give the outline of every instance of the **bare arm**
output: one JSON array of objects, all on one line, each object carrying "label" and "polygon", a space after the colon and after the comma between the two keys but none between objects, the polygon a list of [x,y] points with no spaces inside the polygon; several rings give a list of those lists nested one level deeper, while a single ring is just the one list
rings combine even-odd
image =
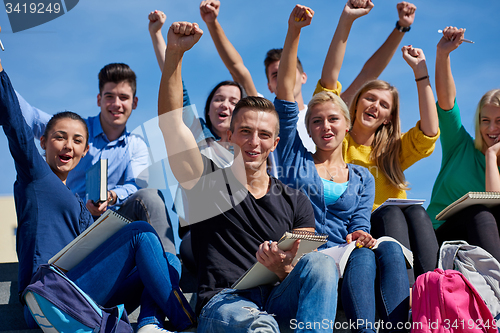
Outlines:
[{"label": "bare arm", "polygon": [[500,143],[496,143],[490,147],[486,151],[485,156],[486,160],[485,181],[485,191],[500,191],[500,175],[498,169],[498,156],[500,152]]},{"label": "bare arm", "polygon": [[203,161],[194,137],[189,129],[184,123],[182,119],[183,95],[181,73],[182,61],[184,53],[190,49],[201,37],[203,32],[196,23],[180,22],[174,22],[170,28],[167,37],[168,41],[165,55],[165,59],[160,86],[158,104],[159,125],[163,135],[171,168],[175,177],[182,187],[189,189],[193,187],[197,183],[203,172]]},{"label": "bare arm", "polygon": [[323,66],[321,80],[321,85],[326,88],[332,90],[337,88],[337,84],[339,73],[341,68],[345,53],[347,41],[354,20],[369,13],[369,12],[375,5],[369,0],[348,0],[341,15],[335,32],[333,37]]},{"label": "bare arm", "polygon": [[458,47],[462,43],[461,39],[463,38],[466,29],[458,29],[455,27],[446,27],[443,32],[443,36],[437,46],[435,72],[436,92],[439,106],[444,110],[449,110],[453,108],[456,95],[456,89],[451,69],[450,57],[450,53]]},{"label": "bare arm", "polygon": [[[386,40],[381,46],[367,61],[358,75],[348,88],[341,95],[345,102],[349,105],[356,92],[368,81],[377,79],[389,63],[398,48],[401,41],[405,33],[394,28]],[[404,28],[410,27],[414,20],[415,16],[416,7],[414,4],[407,2],[401,2],[397,4],[398,16],[399,16],[398,25]]]},{"label": "bare arm", "polygon": [[151,12],[148,16],[149,22],[148,26],[155,53],[160,69],[164,69],[163,68],[165,61],[165,56],[166,44],[161,32],[161,29],[166,19],[166,15],[161,11],[156,10]]},{"label": "bare arm", "polygon": [[279,65],[278,73],[276,97],[279,99],[291,102],[295,102],[294,89],[296,77],[297,57],[298,46],[300,37],[300,32],[303,27],[310,24],[314,13],[310,8],[300,5],[296,5],[289,18],[288,25],[288,29]]},{"label": "bare arm", "polygon": [[216,0],[203,0],[200,5],[200,13],[207,26],[215,46],[222,60],[232,76],[233,80],[241,84],[249,96],[257,96],[257,92],[251,74],[245,66],[243,60],[238,52],[234,47],[227,37],[222,27],[219,23],[217,19],[220,7],[220,1]]},{"label": "bare arm", "polygon": [[426,136],[433,137],[437,135],[439,127],[437,111],[435,104],[435,101],[430,82],[427,69],[425,56],[422,50],[411,46],[404,46],[402,49],[403,57],[413,70],[417,86],[419,102],[420,118],[420,128]]}]

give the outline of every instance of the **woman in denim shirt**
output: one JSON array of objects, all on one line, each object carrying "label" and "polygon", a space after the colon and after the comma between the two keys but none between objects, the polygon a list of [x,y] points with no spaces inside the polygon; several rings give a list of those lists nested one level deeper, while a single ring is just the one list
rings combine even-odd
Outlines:
[{"label": "woman in denim shirt", "polygon": [[[278,73],[278,88],[275,106],[280,116],[280,141],[277,148],[278,157],[283,169],[280,175],[281,179],[285,184],[302,190],[311,200],[314,210],[316,222],[316,231],[328,234],[329,240],[323,247],[330,247],[348,242],[355,241],[357,246],[348,259],[341,288],[341,296],[343,307],[349,320],[357,324],[356,331],[374,332],[375,309],[386,323],[390,322],[394,330],[398,323],[404,323],[408,320],[409,300],[409,286],[404,257],[400,247],[395,242],[384,242],[375,250],[371,250],[377,241],[370,235],[370,216],[374,198],[374,178],[365,167],[344,163],[342,152],[342,142],[350,126],[349,110],[343,101],[336,95],[330,92],[323,92],[315,95],[309,104],[305,120],[308,131],[317,147],[316,153],[312,154],[304,147],[296,129],[299,109],[293,98],[297,52],[301,28],[310,22],[309,18],[294,17],[301,12],[293,11],[289,21],[289,26]],[[308,10],[303,16],[313,16]]]},{"label": "woman in denim shirt", "polygon": [[[18,226],[16,247],[19,260],[19,293],[23,292],[39,265],[43,264],[93,223],[92,217],[81,199],[73,194],[65,184],[68,173],[77,165],[88,149],[88,131],[85,121],[75,113],[66,111],[55,115],[48,123],[39,144],[45,151],[45,160],[38,152],[33,139],[33,133],[23,118],[16,95],[8,77],[0,63],[0,122],[9,142],[9,148],[14,159],[17,175],[14,189]],[[165,253],[158,237],[153,228],[147,222],[133,222],[124,227],[68,272],[67,276],[99,304],[110,306],[122,303],[134,308],[141,302],[141,312],[139,320],[140,333],[165,332],[157,326],[162,324],[166,315],[176,328],[183,329],[194,324],[194,315],[178,286],[180,267],[170,266],[169,253]],[[25,306],[25,318],[30,329],[38,327]]]}]

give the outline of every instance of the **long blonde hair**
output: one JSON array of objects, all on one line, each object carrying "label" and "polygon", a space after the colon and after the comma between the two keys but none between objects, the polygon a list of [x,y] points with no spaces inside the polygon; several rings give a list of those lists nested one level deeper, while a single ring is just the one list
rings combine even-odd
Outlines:
[{"label": "long blonde hair", "polygon": [[480,100],[476,109],[475,118],[475,148],[481,151],[485,148],[485,143],[480,131],[481,115],[482,110],[485,105],[491,105],[495,106],[500,107],[500,89],[493,89],[484,94]]},{"label": "long blonde hair", "polygon": [[395,187],[401,190],[408,190],[409,188],[402,169],[399,158],[401,149],[401,129],[399,113],[399,95],[397,89],[385,81],[379,80],[375,80],[367,83],[356,93],[350,106],[350,113],[353,124],[356,120],[356,110],[360,97],[366,92],[374,89],[387,90],[392,93],[393,100],[391,113],[392,119],[386,124],[381,125],[376,131],[374,139],[372,143],[372,150],[370,158]]}]

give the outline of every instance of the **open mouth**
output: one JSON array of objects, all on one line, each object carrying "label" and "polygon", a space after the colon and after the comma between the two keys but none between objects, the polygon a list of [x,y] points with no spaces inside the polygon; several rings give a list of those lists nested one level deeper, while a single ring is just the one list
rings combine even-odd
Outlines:
[{"label": "open mouth", "polygon": [[365,114],[369,117],[374,118],[372,119],[376,119],[376,117],[374,113],[370,112],[365,112]]},{"label": "open mouth", "polygon": [[328,140],[333,138],[335,136],[332,134],[325,134],[327,135],[323,135],[322,138]]},{"label": "open mouth", "polygon": [[71,160],[72,157],[69,155],[59,155],[59,159],[63,162],[65,163]]},{"label": "open mouth", "polygon": [[495,140],[493,141],[498,142],[499,138],[499,135],[492,135],[488,134],[487,136],[492,140]]},{"label": "open mouth", "polygon": [[225,113],[221,113],[218,115],[219,119],[224,120],[228,118],[229,116],[229,115]]},{"label": "open mouth", "polygon": [[245,152],[248,153],[246,154],[252,157],[255,157],[259,155],[258,153],[254,152],[248,152],[249,151]]}]

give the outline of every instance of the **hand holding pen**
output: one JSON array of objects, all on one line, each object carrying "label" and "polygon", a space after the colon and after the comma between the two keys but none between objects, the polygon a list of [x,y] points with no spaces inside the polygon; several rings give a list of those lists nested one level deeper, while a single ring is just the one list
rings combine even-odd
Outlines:
[{"label": "hand holding pen", "polygon": [[[460,40],[462,42],[471,43],[469,44],[474,44],[474,42],[468,39],[464,39],[462,34],[462,36]],[[443,33],[443,34],[446,38],[447,36],[445,33],[446,30],[452,27],[446,27],[444,31],[440,29],[439,31],[438,29],[438,33]],[[465,29],[461,29],[459,30],[463,30],[464,34],[466,29],[464,28]],[[453,38],[455,37],[450,37]]]},{"label": "hand holding pen", "polygon": [[437,53],[443,53],[448,55],[462,44],[464,36],[465,29],[459,29],[455,27],[446,27],[443,31],[443,35],[437,45]]}]

